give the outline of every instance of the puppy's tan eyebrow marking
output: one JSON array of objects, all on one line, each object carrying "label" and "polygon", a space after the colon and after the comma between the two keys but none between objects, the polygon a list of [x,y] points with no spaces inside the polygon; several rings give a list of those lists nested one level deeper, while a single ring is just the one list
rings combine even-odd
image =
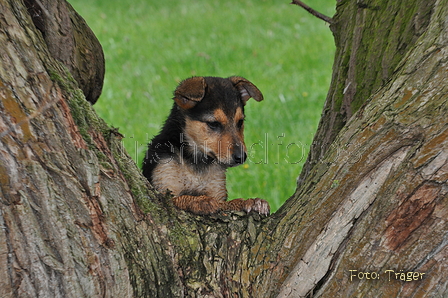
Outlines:
[{"label": "puppy's tan eyebrow marking", "polygon": [[245,118],[245,116],[241,108],[242,107],[238,107],[235,113],[235,118],[234,116],[235,122],[241,121],[239,120],[244,120]]},{"label": "puppy's tan eyebrow marking", "polygon": [[223,110],[218,108],[218,109],[215,110],[213,114],[214,114],[215,120],[216,121],[220,122],[221,124],[226,125],[228,121],[228,117],[226,115]]}]

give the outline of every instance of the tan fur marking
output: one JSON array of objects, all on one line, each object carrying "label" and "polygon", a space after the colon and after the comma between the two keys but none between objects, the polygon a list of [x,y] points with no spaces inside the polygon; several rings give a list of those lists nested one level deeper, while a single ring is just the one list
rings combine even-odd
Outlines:
[{"label": "tan fur marking", "polygon": [[235,121],[234,121],[236,125],[241,119],[242,121],[245,117],[244,115],[241,107],[238,107],[236,110],[234,118]]},{"label": "tan fur marking", "polygon": [[213,113],[216,120],[216,121],[220,122],[223,126],[227,125],[228,121],[228,118],[222,109],[216,109]]},{"label": "tan fur marking", "polygon": [[[245,116],[244,115],[241,107],[238,107],[236,111],[234,119],[235,127],[237,127],[237,125],[240,120],[244,120]],[[239,137],[239,139],[240,143],[244,145],[244,123],[243,121],[243,125],[239,131],[236,132]],[[238,130],[238,128],[236,129]],[[245,149],[245,146],[244,147]]]},{"label": "tan fur marking", "polygon": [[206,123],[199,121],[193,120],[186,118],[185,133],[186,141],[190,143],[192,147],[193,146],[197,146],[200,151],[207,153],[211,151],[214,152],[213,147],[212,149],[211,144],[217,142],[217,137],[209,133],[209,130]]}]

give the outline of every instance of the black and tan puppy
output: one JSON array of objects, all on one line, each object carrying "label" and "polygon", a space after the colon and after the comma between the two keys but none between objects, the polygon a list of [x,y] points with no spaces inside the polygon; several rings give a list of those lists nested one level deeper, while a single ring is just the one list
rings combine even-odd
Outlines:
[{"label": "black and tan puppy", "polygon": [[226,178],[226,168],[243,164],[247,158],[243,135],[244,123],[244,107],[249,98],[253,98],[257,101],[263,100],[262,94],[256,86],[244,78],[235,76],[230,78],[207,77],[195,77],[187,79],[180,83],[174,93],[174,103],[171,112],[160,133],[151,142],[143,163],[143,173],[156,189],[162,192],[170,192],[174,195],[173,202],[178,208],[198,214],[211,214],[223,210],[230,210],[261,213],[265,215],[269,214],[269,206],[266,201],[259,199],[238,199],[227,201]]}]

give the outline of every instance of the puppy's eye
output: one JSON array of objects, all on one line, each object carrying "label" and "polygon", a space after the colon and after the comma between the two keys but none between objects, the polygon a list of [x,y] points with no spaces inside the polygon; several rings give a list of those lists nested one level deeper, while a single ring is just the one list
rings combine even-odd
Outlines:
[{"label": "puppy's eye", "polygon": [[219,130],[221,127],[221,123],[217,121],[214,121],[210,122],[206,122],[206,123],[210,129],[214,130],[215,131]]}]

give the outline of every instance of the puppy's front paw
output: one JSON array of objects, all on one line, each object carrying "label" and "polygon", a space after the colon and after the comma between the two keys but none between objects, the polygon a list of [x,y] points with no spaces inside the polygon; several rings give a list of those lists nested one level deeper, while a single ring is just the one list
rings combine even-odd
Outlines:
[{"label": "puppy's front paw", "polygon": [[243,210],[248,213],[252,212],[256,212],[262,215],[266,216],[270,214],[270,207],[268,202],[262,199],[256,198],[252,199],[248,199],[244,201],[244,203]]},{"label": "puppy's front paw", "polygon": [[203,215],[207,215],[217,213],[221,208],[222,201],[218,199],[212,197],[204,196],[197,196],[184,195],[173,198],[173,202],[175,206],[181,209],[191,212],[195,214]]}]

